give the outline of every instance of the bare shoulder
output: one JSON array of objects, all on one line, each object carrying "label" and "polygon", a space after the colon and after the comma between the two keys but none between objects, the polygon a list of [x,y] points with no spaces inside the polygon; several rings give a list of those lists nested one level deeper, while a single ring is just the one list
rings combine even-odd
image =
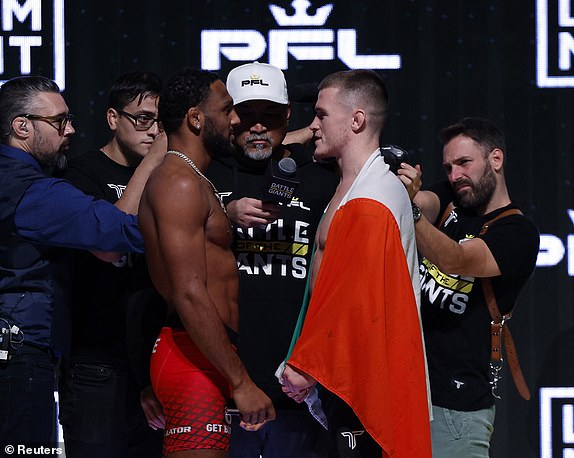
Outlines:
[{"label": "bare shoulder", "polygon": [[200,177],[190,168],[182,166],[176,162],[165,160],[154,172],[153,172],[148,181],[142,200],[142,207],[147,207],[156,211],[164,210],[170,212],[179,212],[175,216],[183,217],[185,213],[197,215],[197,211],[209,212],[210,204]]}]

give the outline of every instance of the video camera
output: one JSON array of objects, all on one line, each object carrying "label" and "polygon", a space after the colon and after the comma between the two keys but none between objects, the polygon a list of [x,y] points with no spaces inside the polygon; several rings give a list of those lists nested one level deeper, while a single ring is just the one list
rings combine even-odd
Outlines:
[{"label": "video camera", "polygon": [[411,165],[411,158],[408,152],[401,148],[397,146],[393,145],[381,145],[380,148],[380,152],[383,157],[385,161],[389,166],[390,170],[396,175],[399,168],[402,161]]}]

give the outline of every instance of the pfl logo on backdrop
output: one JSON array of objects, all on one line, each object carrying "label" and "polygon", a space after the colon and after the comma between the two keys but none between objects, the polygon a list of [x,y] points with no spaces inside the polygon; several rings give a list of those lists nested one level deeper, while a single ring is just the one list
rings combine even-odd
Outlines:
[{"label": "pfl logo on backdrop", "polygon": [[64,0],[0,0],[1,27],[0,32],[0,84],[13,77],[40,74],[54,80],[59,86],[62,91],[65,87],[65,50],[64,27]]},{"label": "pfl logo on backdrop", "polygon": [[540,389],[540,458],[574,458],[574,387],[544,387]]},{"label": "pfl logo on backdrop", "polygon": [[537,87],[554,87],[559,88],[574,87],[574,12],[572,8],[572,0],[537,0],[536,4],[537,56]]},{"label": "pfl logo on backdrop", "polygon": [[401,56],[397,54],[369,55],[357,55],[357,29],[335,29],[323,28],[335,4],[328,4],[317,8],[314,14],[309,14],[310,0],[294,0],[291,4],[295,12],[290,16],[284,8],[271,4],[269,10],[280,28],[269,30],[267,37],[257,30],[201,30],[201,67],[206,70],[221,70],[221,55],[231,61],[249,61],[260,60],[267,49],[269,63],[285,70],[288,66],[290,56],[299,61],[332,61],[338,59],[351,69],[401,69]]},{"label": "pfl logo on backdrop", "polygon": [[[565,241],[557,235],[551,234],[540,234],[540,246],[536,264],[537,267],[552,267],[556,266],[566,259],[567,272],[569,276],[574,277],[574,234],[567,234]],[[573,225],[574,223],[574,209],[567,209],[567,213]]]}]

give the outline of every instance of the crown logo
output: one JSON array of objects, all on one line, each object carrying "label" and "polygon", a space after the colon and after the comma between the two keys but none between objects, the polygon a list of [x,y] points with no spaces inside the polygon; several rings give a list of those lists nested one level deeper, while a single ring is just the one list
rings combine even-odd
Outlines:
[{"label": "crown logo", "polygon": [[327,4],[317,9],[314,15],[306,14],[311,2],[307,0],[294,0],[291,4],[295,11],[295,15],[287,15],[285,9],[276,5],[271,4],[269,8],[279,26],[323,26],[325,23],[333,8],[333,4]]}]

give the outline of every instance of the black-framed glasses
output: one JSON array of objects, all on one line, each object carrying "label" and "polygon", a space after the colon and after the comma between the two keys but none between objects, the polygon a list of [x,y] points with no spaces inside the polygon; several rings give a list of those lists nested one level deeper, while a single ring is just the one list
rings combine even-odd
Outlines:
[{"label": "black-framed glasses", "polygon": [[133,121],[135,129],[139,131],[144,131],[148,130],[152,127],[154,123],[158,123],[158,129],[162,131],[162,127],[160,122],[158,119],[146,114],[140,114],[136,115],[126,112],[122,110],[116,109],[118,113],[125,116],[129,118]]},{"label": "black-framed glasses", "polygon": [[68,123],[72,123],[74,118],[72,114],[68,113],[66,114],[62,114],[50,116],[46,116],[30,114],[21,114],[15,117],[23,117],[32,120],[44,121],[56,129],[61,135],[64,131]]}]

